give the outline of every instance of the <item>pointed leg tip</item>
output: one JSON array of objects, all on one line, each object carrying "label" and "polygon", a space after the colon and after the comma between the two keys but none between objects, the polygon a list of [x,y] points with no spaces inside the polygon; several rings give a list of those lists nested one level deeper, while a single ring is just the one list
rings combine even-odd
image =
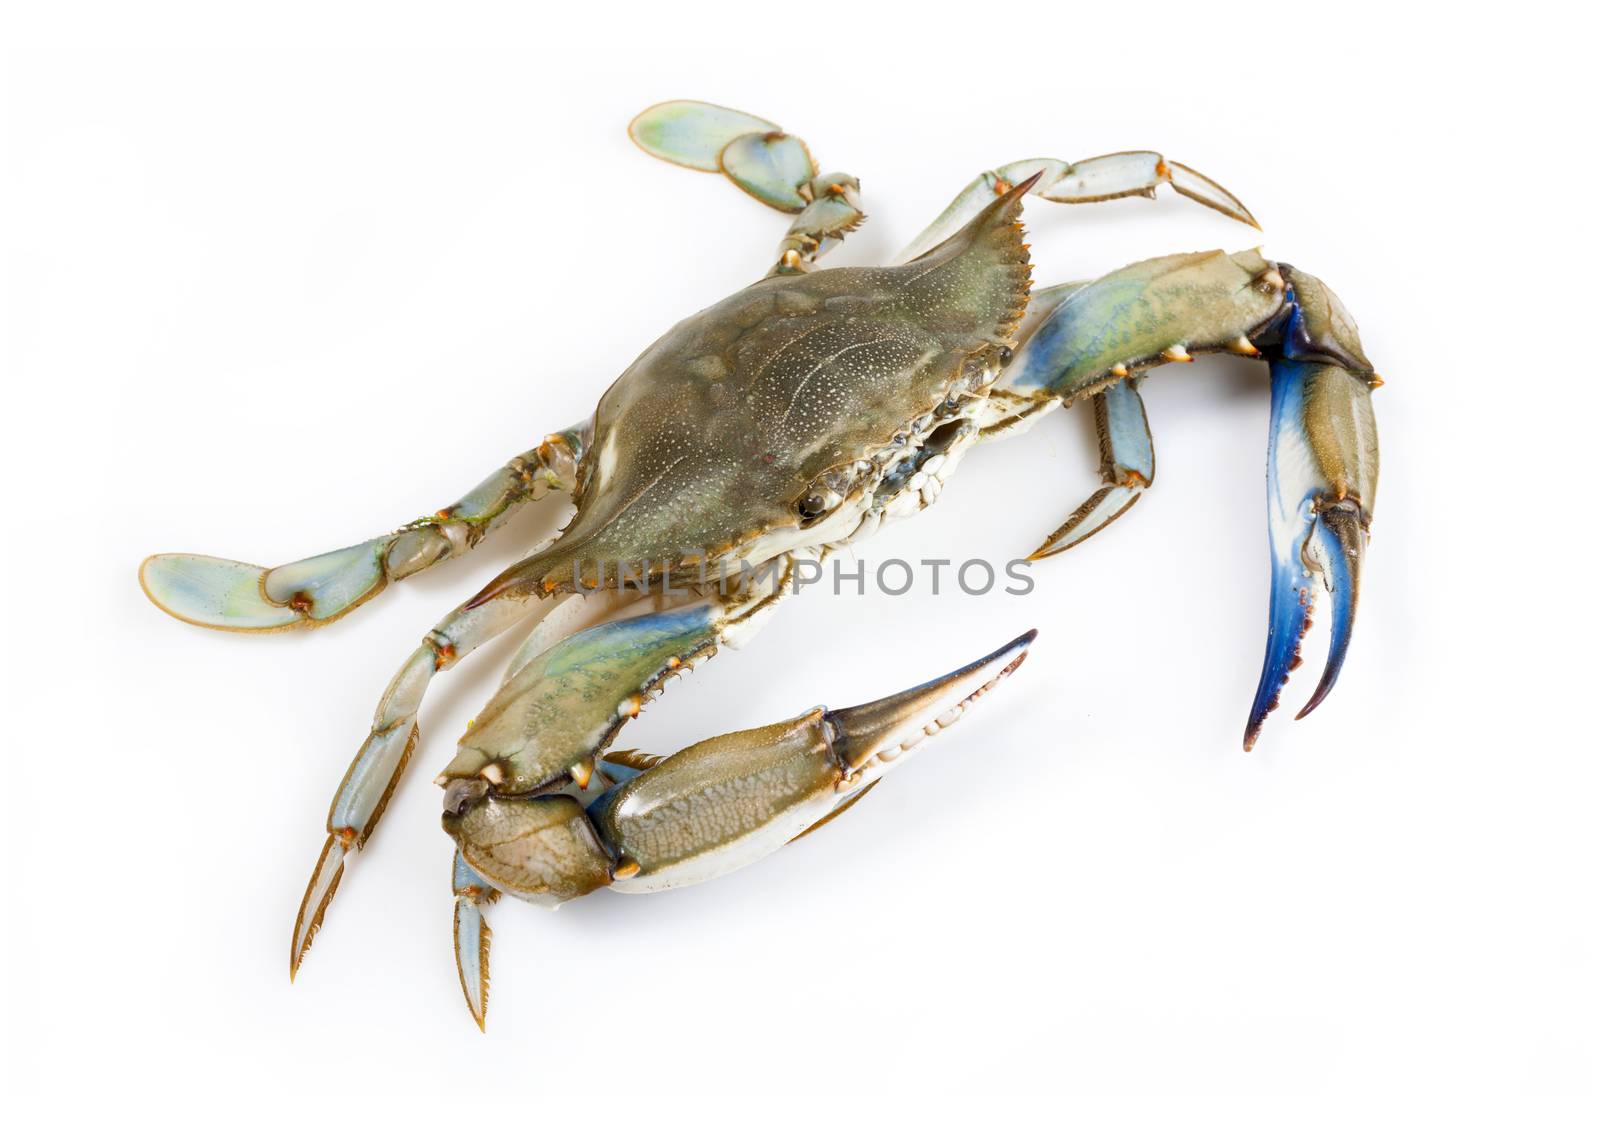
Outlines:
[{"label": "pointed leg tip", "polygon": [[476,1002],[467,989],[465,981],[463,981],[463,993],[470,1016],[481,1033],[486,1033],[488,981],[486,977],[479,981],[480,994]]},{"label": "pointed leg tip", "polygon": [[343,836],[330,834],[325,842],[304,893],[291,937],[290,964],[290,978],[292,983],[323,922],[325,915],[342,879],[344,858],[348,850]]},{"label": "pointed leg tip", "polygon": [[295,931],[292,936],[289,963],[289,977],[291,985],[295,982],[300,968],[310,948],[316,932],[320,925],[320,917],[313,923],[307,932],[302,933],[302,921],[297,918]]},{"label": "pointed leg tip", "polygon": [[1031,563],[1062,554],[1088,539],[1088,535],[1068,535],[1069,526],[1064,526],[1062,530],[1048,538],[1035,548],[1025,559]]},{"label": "pointed leg tip", "polygon": [[485,1031],[489,989],[489,972],[492,931],[482,914],[482,906],[493,903],[499,896],[499,892],[486,884],[470,869],[458,850],[453,869],[453,884],[456,893],[452,927],[455,958],[462,995],[470,1014],[481,1031]]},{"label": "pointed leg tip", "polygon": [[311,945],[312,939],[315,935],[315,927],[308,933],[302,935],[300,922],[297,918],[295,933],[292,936],[289,963],[289,977],[291,985],[295,982],[300,968]]},{"label": "pointed leg tip", "polygon": [[482,927],[482,936],[481,959],[477,976],[477,993],[475,997],[466,977],[468,969],[465,965],[458,966],[462,974],[460,980],[463,994],[469,1013],[481,1032],[486,1032],[486,1025],[489,984],[487,968],[487,945],[490,931],[485,923]]},{"label": "pointed leg tip", "polygon": [[307,924],[303,915],[305,907],[302,907],[302,915],[297,917],[294,931],[292,935],[289,962],[289,974],[291,985],[295,981],[318,931],[320,930],[324,912],[328,903],[328,898],[324,897],[317,905],[316,913]]},{"label": "pointed leg tip", "polygon": [[1131,485],[1106,485],[1095,491],[1068,519],[1065,523],[1042,542],[1027,559],[1032,562],[1067,551],[1096,535],[1131,509],[1141,496],[1144,487]]}]

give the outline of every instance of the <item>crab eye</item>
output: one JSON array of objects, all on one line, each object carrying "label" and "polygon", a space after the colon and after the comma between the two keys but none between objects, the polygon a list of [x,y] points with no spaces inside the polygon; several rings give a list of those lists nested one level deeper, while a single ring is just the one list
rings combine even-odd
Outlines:
[{"label": "crab eye", "polygon": [[800,514],[805,520],[811,520],[821,516],[827,507],[827,498],[819,491],[812,491],[802,498],[797,507]]},{"label": "crab eye", "polygon": [[1002,367],[1009,365],[1014,355],[1011,346],[1001,346],[998,355],[998,359]]}]

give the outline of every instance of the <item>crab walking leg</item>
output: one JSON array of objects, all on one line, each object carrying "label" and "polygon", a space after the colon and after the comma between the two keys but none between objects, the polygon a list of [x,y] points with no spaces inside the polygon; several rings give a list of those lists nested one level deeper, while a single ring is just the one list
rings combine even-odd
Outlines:
[{"label": "crab walking leg", "polygon": [[270,569],[218,557],[173,553],[150,556],[140,568],[140,582],[153,603],[176,618],[195,625],[234,631],[277,631],[333,621],[378,594],[384,587],[467,551],[513,516],[515,511],[539,499],[553,489],[570,489],[583,444],[582,427],[552,435],[538,446],[514,458],[449,507],[372,540]]},{"label": "crab walking leg", "polygon": [[[1026,339],[995,390],[1021,408],[1046,409],[1092,398],[1107,457],[1115,455],[1134,494],[1135,473],[1154,476],[1132,461],[1153,460],[1144,419],[1117,392],[1143,370],[1217,351],[1264,359],[1270,365],[1273,389],[1269,490],[1273,575],[1268,647],[1244,742],[1249,750],[1295,665],[1316,582],[1322,584],[1334,599],[1334,639],[1327,668],[1303,716],[1322,702],[1335,682],[1348,649],[1378,474],[1378,448],[1370,392],[1382,382],[1361,348],[1356,326],[1335,295],[1316,278],[1285,264],[1270,263],[1254,251],[1166,256],[1133,264],[1075,290],[1023,333]],[[1087,515],[1082,507],[1032,555],[1035,559],[1061,552],[1110,521],[1117,492],[1109,487]],[[1121,427],[1111,431],[1113,415],[1120,407]]]},{"label": "crab walking leg", "polygon": [[729,598],[705,600],[663,612],[651,612],[581,629],[521,660],[460,741],[458,753],[437,780],[445,787],[445,828],[458,836],[454,933],[459,974],[467,1005],[482,1027],[488,990],[487,929],[480,911],[502,890],[552,906],[624,876],[600,845],[578,799],[544,793],[572,782],[587,790],[598,774],[600,787],[630,781],[656,760],[634,752],[600,755],[622,727],[672,678],[713,655],[721,644],[749,637],[787,582],[776,565],[771,587],[763,591],[761,580]]},{"label": "crab walking leg", "polygon": [[427,688],[433,677],[520,621],[552,606],[552,601],[525,597],[500,599],[478,608],[458,608],[425,636],[421,644],[392,679],[374,714],[371,732],[352,761],[331,803],[326,824],[328,835],[307,885],[296,919],[291,942],[290,972],[293,979],[342,880],[346,856],[364,845],[380,819],[419,739],[417,716]]},{"label": "crab walking leg", "polygon": [[746,866],[824,822],[852,804],[914,748],[955,723],[971,705],[1020,665],[1035,634],[1031,631],[968,666],[888,698],[836,711],[818,707],[792,719],[699,742],[664,760],[635,755],[606,757],[599,766],[619,783],[586,806],[569,794],[513,795],[486,787],[468,790],[453,779],[442,824],[458,845],[454,882],[457,965],[469,1010],[482,1027],[488,991],[488,933],[480,909],[502,892],[553,906],[604,887],[626,892],[648,892],[693,884]]},{"label": "crab walking leg", "polygon": [[1048,201],[1072,204],[1101,202],[1136,195],[1154,199],[1158,186],[1170,185],[1175,191],[1227,216],[1258,229],[1259,225],[1244,204],[1219,184],[1191,168],[1167,159],[1155,151],[1126,151],[1072,162],[1043,158],[1016,161],[979,175],[963,189],[939,216],[900,253],[895,262],[909,262],[953,235],[986,205],[1036,173],[1042,176],[1029,193]]},{"label": "crab walking leg", "polygon": [[[452,867],[453,913],[453,938],[460,986],[469,1010],[482,1032],[485,1028],[489,990],[489,962],[492,931],[484,917],[484,909],[500,899],[501,892],[477,874],[457,849],[453,857]],[[619,752],[602,757],[596,771],[610,784],[624,782],[640,774],[643,768],[660,760],[633,752]],[[604,870],[610,878],[616,876],[615,865],[607,855],[590,864],[597,871]],[[537,799],[530,801],[548,805],[556,800]]]},{"label": "crab walking leg", "polygon": [[1101,457],[1103,483],[1028,559],[1035,560],[1062,552],[1093,536],[1129,510],[1154,480],[1155,463],[1154,451],[1143,401],[1138,392],[1139,377],[1128,377],[1100,391],[1091,398]]},{"label": "crab walking leg", "polygon": [[859,197],[859,180],[842,172],[815,177],[800,189],[808,203],[797,217],[779,246],[779,257],[771,273],[778,274],[804,272],[865,220]]},{"label": "crab walking leg", "polygon": [[498,900],[501,893],[478,876],[466,862],[458,849],[452,862],[452,888],[454,895],[453,938],[460,984],[469,1009],[480,1029],[484,1031],[488,999],[490,942],[492,931],[483,917],[483,909]]},{"label": "crab walking leg", "polygon": [[1101,448],[1103,485],[1034,551],[1029,559],[1041,559],[1074,547],[1128,510],[1154,478],[1154,452],[1139,386],[1143,370],[1170,362],[1191,361],[1196,354],[1219,350],[1259,357],[1255,341],[1283,315],[1285,282],[1276,267],[1252,251],[1229,255],[1217,252],[1152,259],[1124,268],[1072,291],[1056,308],[1023,332],[1026,340],[995,388],[1021,405],[1046,408],[1090,398]]}]

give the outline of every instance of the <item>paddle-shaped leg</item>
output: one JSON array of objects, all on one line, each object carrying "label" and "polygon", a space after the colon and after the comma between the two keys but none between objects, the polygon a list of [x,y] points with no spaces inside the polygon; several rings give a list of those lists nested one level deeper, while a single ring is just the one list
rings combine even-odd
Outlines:
[{"label": "paddle-shaped leg", "polygon": [[696,170],[719,172],[751,196],[772,208],[798,216],[782,241],[772,274],[801,273],[865,219],[859,200],[859,181],[843,172],[821,175],[803,139],[787,134],[771,122],[727,108],[697,101],[670,101],[647,108],[629,125],[630,138],[650,155]]},{"label": "paddle-shaped leg", "polygon": [[233,560],[192,554],[167,553],[149,557],[140,568],[140,582],[152,602],[175,618],[204,627],[247,632],[277,631],[331,622],[373,597],[389,584],[465,552],[510,519],[515,511],[555,489],[569,489],[583,446],[583,431],[575,429],[551,436],[535,448],[510,460],[453,505],[373,540],[270,569]]}]

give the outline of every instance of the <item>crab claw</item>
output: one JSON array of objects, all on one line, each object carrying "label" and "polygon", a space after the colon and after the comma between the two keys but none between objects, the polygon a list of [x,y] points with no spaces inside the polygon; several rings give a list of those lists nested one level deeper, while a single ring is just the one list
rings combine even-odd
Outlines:
[{"label": "crab claw", "polygon": [[837,815],[920,744],[958,721],[969,707],[1021,664],[1035,635],[1032,630],[973,663],[921,685],[880,700],[838,710],[816,707],[791,720],[701,741],[652,766],[598,798],[588,811],[607,849],[619,862],[612,890],[639,894],[694,884],[749,865]]},{"label": "crab claw", "polygon": [[[547,782],[530,793],[506,794],[513,777],[498,761],[474,777],[454,777],[447,782],[442,826],[457,844],[453,873],[455,952],[460,983],[470,1012],[481,1029],[487,1008],[490,933],[482,912],[503,893],[552,907],[602,888],[637,894],[689,885],[744,867],[838,816],[914,748],[949,726],[1023,662],[1035,634],[1031,631],[969,665],[885,699],[835,711],[817,706],[790,720],[703,740],[665,759],[629,752],[604,756],[591,770],[615,785],[587,803]],[[579,644],[567,649],[572,686],[591,692],[607,668],[584,669]]]},{"label": "crab claw", "polygon": [[1289,673],[1300,664],[1300,643],[1311,621],[1314,589],[1319,580],[1332,599],[1332,632],[1329,658],[1314,693],[1297,717],[1305,717],[1330,694],[1348,653],[1378,473],[1378,447],[1370,393],[1377,381],[1354,339],[1354,328],[1331,293],[1310,277],[1295,272],[1284,344],[1271,363],[1272,392],[1268,474],[1269,530],[1272,575],[1266,657],[1244,737],[1244,749],[1251,750],[1269,713],[1276,708]]},{"label": "crab claw", "polygon": [[835,755],[846,772],[847,784],[859,787],[861,783],[875,781],[899,757],[955,723],[969,707],[1022,664],[1038,631],[1034,628],[978,660],[938,678],[885,698],[828,713]]}]

